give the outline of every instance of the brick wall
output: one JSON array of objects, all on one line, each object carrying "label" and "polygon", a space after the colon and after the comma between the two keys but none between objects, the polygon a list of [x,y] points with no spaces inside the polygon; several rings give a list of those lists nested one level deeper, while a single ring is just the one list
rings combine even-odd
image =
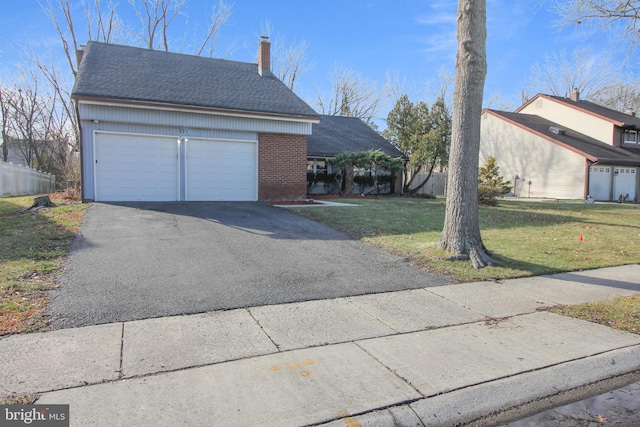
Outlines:
[{"label": "brick wall", "polygon": [[307,136],[303,135],[269,134],[259,134],[258,199],[263,201],[286,200],[298,200],[306,198],[306,180]]}]

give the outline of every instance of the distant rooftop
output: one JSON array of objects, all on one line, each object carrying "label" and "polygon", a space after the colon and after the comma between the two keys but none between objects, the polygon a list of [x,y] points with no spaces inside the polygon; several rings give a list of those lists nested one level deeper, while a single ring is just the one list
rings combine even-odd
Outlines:
[{"label": "distant rooftop", "polygon": [[392,157],[407,158],[403,153],[365,123],[360,118],[336,116],[322,115],[320,122],[312,124],[312,133],[308,138],[307,151],[309,157],[331,157],[348,152],[358,152],[370,150],[379,150]]},{"label": "distant rooftop", "polygon": [[531,130],[546,137],[587,155],[594,161],[603,162],[615,162],[619,164],[640,165],[640,152],[610,145],[604,143],[588,136],[565,127],[536,115],[490,110],[485,110],[516,123],[523,127]]}]

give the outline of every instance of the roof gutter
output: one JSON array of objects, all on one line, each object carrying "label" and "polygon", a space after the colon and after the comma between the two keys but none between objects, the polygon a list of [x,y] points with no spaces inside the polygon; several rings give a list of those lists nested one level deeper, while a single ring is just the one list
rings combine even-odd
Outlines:
[{"label": "roof gutter", "polygon": [[283,114],[264,112],[256,112],[243,110],[227,109],[211,107],[189,106],[179,104],[175,104],[147,101],[137,101],[112,98],[97,98],[88,96],[76,95],[70,97],[75,101],[79,103],[110,106],[124,106],[132,108],[162,110],[170,109],[174,111],[209,114],[239,117],[254,118],[260,118],[273,120],[292,121],[311,123],[320,123],[320,115],[309,116],[305,115]]},{"label": "roof gutter", "polygon": [[627,159],[629,160],[623,159],[603,158],[599,158],[593,162],[594,164],[611,165],[615,165],[636,166],[640,166],[640,159]]}]

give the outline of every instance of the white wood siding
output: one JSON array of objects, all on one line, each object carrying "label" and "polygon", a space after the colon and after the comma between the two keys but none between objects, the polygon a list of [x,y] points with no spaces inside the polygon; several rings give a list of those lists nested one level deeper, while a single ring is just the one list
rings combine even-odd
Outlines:
[{"label": "white wood siding", "polygon": [[[482,117],[481,145],[480,150],[480,166],[484,166],[491,155],[495,158],[500,169],[500,174],[513,185],[517,175],[516,195],[520,197],[573,199],[582,199],[584,195],[585,169],[585,158],[581,156],[533,134],[500,118],[485,112]],[[528,181],[533,182],[529,187]]]},{"label": "white wood siding", "polygon": [[608,121],[547,98],[539,97],[520,111],[520,113],[537,115],[565,127],[589,136],[609,145],[613,145],[614,131],[614,125]]},{"label": "white wood siding", "polygon": [[94,135],[96,131],[114,132],[152,136],[170,136],[176,139],[183,137],[246,141],[258,141],[258,132],[311,135],[312,123],[308,121],[226,116],[205,113],[143,108],[79,102],[78,109],[81,118],[83,174],[83,199],[95,199],[95,176]]},{"label": "white wood siding", "polygon": [[253,118],[180,111],[139,108],[110,105],[93,104],[80,102],[78,106],[81,119],[92,121],[94,120],[127,124],[139,124],[180,127],[190,129],[225,129],[231,131],[263,132],[270,133],[301,134],[311,135],[312,122],[302,121]]}]

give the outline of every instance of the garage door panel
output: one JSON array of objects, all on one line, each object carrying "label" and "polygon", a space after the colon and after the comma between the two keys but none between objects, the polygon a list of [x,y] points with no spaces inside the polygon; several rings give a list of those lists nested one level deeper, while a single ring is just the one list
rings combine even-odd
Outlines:
[{"label": "garage door panel", "polygon": [[611,176],[612,166],[605,166],[598,165],[590,167],[589,186],[589,194],[596,200],[611,200]]},{"label": "garage door panel", "polygon": [[186,191],[181,200],[204,201],[255,201],[257,196],[256,142],[206,140],[195,139],[186,141],[184,153],[186,157],[184,164],[185,168],[181,175],[178,141],[171,137],[97,133],[95,140],[95,158],[97,162],[95,166],[95,198],[99,201],[173,201],[181,199],[179,187]]},{"label": "garage door panel", "polygon": [[194,201],[212,200],[217,201],[256,201],[256,178],[255,143],[247,142],[199,140],[188,140],[187,145],[186,183],[187,200]]},{"label": "garage door panel", "polygon": [[97,134],[95,141],[96,179],[96,200],[101,201],[173,201],[178,200],[178,177],[177,142],[174,138],[111,134]]}]

